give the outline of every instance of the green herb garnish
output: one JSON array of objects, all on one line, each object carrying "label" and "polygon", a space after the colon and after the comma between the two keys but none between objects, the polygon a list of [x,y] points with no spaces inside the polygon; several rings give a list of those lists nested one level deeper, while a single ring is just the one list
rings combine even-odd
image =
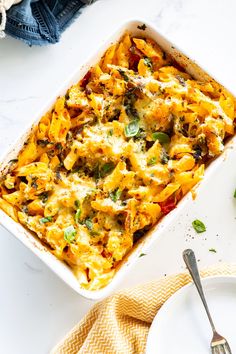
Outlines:
[{"label": "green herb garnish", "polygon": [[42,140],[44,139],[39,139],[38,141],[37,139],[37,144],[42,147],[45,147],[50,143],[48,139]]},{"label": "green herb garnish", "polygon": [[235,188],[234,194],[234,198],[236,198],[236,190]]},{"label": "green herb garnish", "polygon": [[112,171],[114,168],[115,167],[113,162],[109,162],[111,163],[105,163],[101,168],[99,173],[100,177],[103,177]]},{"label": "green herb garnish", "polygon": [[80,201],[79,200],[75,200],[74,204],[76,208],[79,208],[80,206]]},{"label": "green herb garnish", "polygon": [[108,135],[111,136],[113,135],[113,129],[111,129],[108,131]]},{"label": "green herb garnish", "polygon": [[91,237],[92,236],[96,236],[100,235],[99,232],[93,230],[91,231],[90,232]]},{"label": "green herb garnish", "polygon": [[64,230],[64,238],[67,242],[71,243],[75,238],[76,234],[76,231],[73,225],[71,225],[67,227]]},{"label": "green herb garnish", "polygon": [[78,224],[80,220],[81,214],[81,210],[82,209],[78,208],[75,215],[75,222]]},{"label": "green herb garnish", "polygon": [[48,196],[48,192],[44,192],[42,193],[37,197],[41,200],[42,200],[43,203],[46,203],[48,199],[49,195]]},{"label": "green herb garnish", "polygon": [[154,132],[152,135],[152,137],[154,141],[159,140],[159,141],[161,144],[165,144],[170,142],[170,138],[169,137],[166,133],[160,132]]},{"label": "green herb garnish", "polygon": [[118,189],[116,189],[116,190],[110,193],[109,196],[112,200],[114,202],[116,202],[120,197],[122,193],[122,191]]},{"label": "green herb garnish", "polygon": [[193,221],[192,224],[193,227],[197,233],[201,233],[206,231],[206,227],[203,222],[200,222],[202,221],[196,219],[196,220]]},{"label": "green herb garnish", "polygon": [[169,157],[165,150],[164,150],[161,155],[161,163],[163,164],[167,164],[169,160]]},{"label": "green herb garnish", "polygon": [[157,160],[157,158],[156,157],[152,157],[149,161],[148,159],[147,165],[150,166],[156,164]]},{"label": "green herb garnish", "polygon": [[129,78],[128,75],[125,73],[126,72],[121,69],[118,69],[119,74],[121,75],[123,79],[127,82],[129,81]]},{"label": "green herb garnish", "polygon": [[90,230],[92,230],[93,226],[93,223],[91,219],[89,218],[87,218],[84,223],[85,223],[86,227]]},{"label": "green herb garnish", "polygon": [[47,216],[49,217],[44,217],[39,220],[40,224],[44,224],[45,223],[53,221],[52,220],[52,216]]},{"label": "green herb garnish", "polygon": [[71,173],[75,173],[80,172],[81,168],[81,166],[77,166],[71,170]]},{"label": "green herb garnish", "polygon": [[125,126],[124,132],[126,137],[132,137],[137,135],[139,131],[139,122],[136,120],[134,120],[129,123],[129,124]]},{"label": "green herb garnish", "polygon": [[142,257],[145,256],[147,255],[145,253],[141,253],[139,256],[140,259]]},{"label": "green herb garnish", "polygon": [[145,59],[144,57],[144,62],[146,66],[148,66],[151,70],[153,66],[152,65],[152,60],[150,58],[146,57]]},{"label": "green herb garnish", "polygon": [[212,248],[208,250],[210,251],[208,252],[217,253],[216,249]]}]

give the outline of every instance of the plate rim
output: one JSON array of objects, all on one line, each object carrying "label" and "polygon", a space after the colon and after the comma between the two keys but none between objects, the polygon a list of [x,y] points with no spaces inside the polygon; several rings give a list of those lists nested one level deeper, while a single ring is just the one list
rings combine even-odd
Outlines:
[{"label": "plate rim", "polygon": [[[190,288],[195,286],[192,280],[190,282],[179,289],[172,295],[170,296],[158,311],[153,319],[153,320],[149,329],[149,330],[146,342],[145,354],[152,354],[150,348],[151,350],[151,343],[152,333],[154,329],[156,326],[157,322],[159,322],[163,315],[171,304],[178,298],[186,291]],[[221,281],[224,280],[232,280],[236,285],[236,275],[215,275],[213,276],[201,277],[201,280],[204,288],[205,283],[211,282],[217,280]]]}]

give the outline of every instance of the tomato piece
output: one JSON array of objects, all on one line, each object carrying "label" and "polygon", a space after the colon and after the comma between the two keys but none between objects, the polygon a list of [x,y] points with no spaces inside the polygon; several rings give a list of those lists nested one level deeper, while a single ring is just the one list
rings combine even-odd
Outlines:
[{"label": "tomato piece", "polygon": [[166,215],[172,210],[176,207],[176,199],[173,197],[169,197],[166,201],[162,202],[159,203],[159,204],[161,208],[162,213],[165,215]]},{"label": "tomato piece", "polygon": [[140,51],[135,47],[137,46],[131,46],[129,50],[130,54],[129,63],[129,69],[134,70],[132,71],[137,71],[138,69],[138,64],[143,55],[142,55],[141,51]]},{"label": "tomato piece", "polygon": [[91,71],[88,71],[82,79],[81,78],[80,85],[83,89],[84,88],[86,87],[91,77]]}]

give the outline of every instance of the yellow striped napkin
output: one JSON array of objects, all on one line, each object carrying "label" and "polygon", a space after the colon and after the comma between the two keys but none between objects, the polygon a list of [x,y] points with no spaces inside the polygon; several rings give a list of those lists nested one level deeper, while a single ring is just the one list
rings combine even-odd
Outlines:
[{"label": "yellow striped napkin", "polygon": [[[119,292],[96,304],[80,323],[73,328],[62,341],[52,350],[51,354],[140,354],[145,352],[145,347],[149,328],[154,317],[166,300],[179,289],[191,281],[190,276],[186,273],[182,273],[174,276],[170,276],[156,281]],[[210,268],[201,272],[201,277],[221,275],[236,275],[236,265],[223,265]]]}]

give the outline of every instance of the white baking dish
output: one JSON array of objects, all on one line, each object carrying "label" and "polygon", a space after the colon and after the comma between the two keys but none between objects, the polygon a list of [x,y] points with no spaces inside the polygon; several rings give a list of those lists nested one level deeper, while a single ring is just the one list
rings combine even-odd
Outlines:
[{"label": "white baking dish", "polygon": [[[27,230],[20,224],[13,220],[0,209],[0,223],[7,229],[14,234],[16,238],[20,240],[30,249],[58,275],[62,279],[79,294],[87,298],[94,299],[98,299],[107,296],[116,286],[119,281],[126,273],[129,267],[134,264],[142,252],[146,252],[151,246],[157,237],[161,236],[170,224],[178,215],[183,209],[191,206],[192,200],[191,192],[178,204],[178,207],[166,216],[138,242],[122,263],[116,273],[111,283],[101,290],[95,291],[89,291],[81,288],[71,269],[64,263],[51,254],[47,248],[43,245],[37,237]],[[42,110],[33,119],[32,123],[37,123],[45,112],[47,112],[53,105],[58,95],[64,95],[69,87],[80,80],[91,66],[97,63],[108,47],[114,42],[119,40],[125,31],[127,31],[134,35],[148,36],[154,39],[166,52],[171,54],[175,59],[179,63],[195,78],[206,81],[213,80],[208,74],[186,56],[164,37],[151,25],[145,21],[146,27],[145,31],[137,27],[143,25],[143,21],[129,21],[121,26],[116,32],[97,52],[83,67],[77,70],[51,98]],[[0,169],[0,175],[6,172],[9,166],[9,160],[16,158],[31,129],[30,126],[25,133],[1,160]],[[204,179],[202,183],[208,183],[217,165],[221,163],[225,157],[226,149],[224,153],[214,161],[211,164],[207,169]],[[236,137],[227,143],[227,147],[231,147],[235,145]],[[148,256],[145,260],[148,262]]]}]

